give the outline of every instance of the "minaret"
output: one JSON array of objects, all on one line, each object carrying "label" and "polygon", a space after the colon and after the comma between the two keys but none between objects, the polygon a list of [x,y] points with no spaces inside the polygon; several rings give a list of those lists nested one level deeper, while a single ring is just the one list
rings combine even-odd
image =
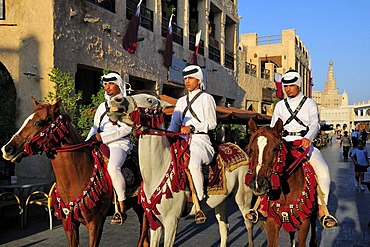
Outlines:
[{"label": "minaret", "polygon": [[339,92],[337,88],[336,87],[336,80],[334,76],[334,73],[333,62],[334,61],[330,60],[329,64],[327,80],[325,84],[325,87],[324,92],[329,95],[338,95]]}]

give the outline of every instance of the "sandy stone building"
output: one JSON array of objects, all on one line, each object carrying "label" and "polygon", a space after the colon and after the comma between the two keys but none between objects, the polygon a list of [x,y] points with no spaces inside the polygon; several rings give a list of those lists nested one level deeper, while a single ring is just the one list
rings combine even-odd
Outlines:
[{"label": "sandy stone building", "polygon": [[306,95],[311,96],[310,54],[308,50],[301,39],[296,33],[295,29],[283,30],[281,34],[277,35],[263,36],[259,36],[255,33],[245,34],[241,34],[239,46],[241,51],[239,64],[240,68],[239,79],[239,84],[244,88],[248,89],[243,99],[243,106],[247,109],[254,109],[259,112],[265,112],[272,114],[274,104],[273,99],[276,90],[275,83],[275,78],[281,78],[281,75],[290,69],[294,69],[298,71],[302,77],[303,83],[302,92]]},{"label": "sandy stone building", "polygon": [[[8,93],[6,101],[11,101],[14,109],[9,115],[15,116],[12,125],[15,129],[20,127],[23,121],[32,111],[31,96],[41,101],[53,87],[48,75],[52,68],[59,68],[63,71],[70,72],[75,79],[75,89],[83,91],[83,102],[89,102],[91,94],[101,88],[100,77],[104,68],[120,73],[133,89],[146,89],[178,98],[185,92],[181,72],[186,65],[192,63],[195,46],[195,34],[202,29],[198,62],[205,75],[206,90],[213,95],[218,105],[231,105],[239,108],[244,101],[245,89],[238,85],[237,76],[239,68],[237,46],[239,27],[238,0],[142,0],[140,13],[141,21],[138,33],[139,40],[135,54],[128,53],[122,46],[122,38],[139,1],[135,0],[69,0],[65,1],[51,0],[40,1],[22,0],[0,0],[0,71],[11,79],[4,86]],[[33,174],[41,177],[40,170],[45,174],[52,172],[50,167],[39,168],[41,163],[48,163],[41,155],[25,159],[18,167],[18,176]],[[175,16],[172,23],[173,33],[173,63],[169,69],[163,65],[163,56],[168,28],[169,17],[173,9]],[[2,141],[10,137],[4,136]]]}]

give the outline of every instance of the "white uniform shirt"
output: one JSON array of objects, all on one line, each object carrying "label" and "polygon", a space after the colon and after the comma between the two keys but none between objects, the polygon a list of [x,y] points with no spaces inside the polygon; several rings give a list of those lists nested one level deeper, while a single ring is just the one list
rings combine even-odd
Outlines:
[{"label": "white uniform shirt", "polygon": [[[193,125],[195,129],[194,134],[191,135],[190,147],[190,152],[196,152],[199,156],[202,162],[206,164],[210,163],[214,154],[214,150],[208,134],[195,134],[200,132],[204,133],[208,133],[209,130],[215,129],[217,124],[216,111],[216,106],[215,102],[213,98],[210,94],[203,92],[193,103],[191,107],[196,114],[200,122],[191,114],[190,110],[187,111],[183,119],[182,120],[183,112],[187,105],[186,96],[179,98],[176,104],[172,117],[170,125],[168,129],[169,131],[178,132],[180,131],[181,126],[188,126]],[[201,90],[196,90],[189,93],[189,103],[193,98],[193,97]]]},{"label": "white uniform shirt", "polygon": [[[106,113],[100,124],[100,128],[102,132],[100,133],[103,143],[107,144],[110,148],[112,146],[119,147],[128,152],[132,149],[132,145],[130,144],[130,140],[129,135],[131,131],[131,127],[122,122],[118,121],[116,125],[111,122]],[[99,124],[101,116],[106,110],[105,103],[101,103],[97,109],[94,118],[94,123],[86,139],[87,141],[92,136],[98,133]]]},{"label": "white uniform shirt", "polygon": [[[308,127],[308,131],[304,137],[312,141],[316,136],[320,129],[319,120],[318,110],[316,102],[310,98],[307,99],[297,114],[297,118],[301,120]],[[273,127],[279,118],[283,121],[283,124],[290,118],[291,114],[288,110],[283,99],[276,104],[272,118],[270,126]],[[284,130],[291,132],[299,132],[307,129],[294,119],[291,122],[284,126]],[[303,98],[303,94],[299,91],[299,95],[293,98],[287,98],[290,107],[293,113]],[[289,136],[289,135],[283,138],[288,141],[292,141],[304,138],[301,136]]]}]

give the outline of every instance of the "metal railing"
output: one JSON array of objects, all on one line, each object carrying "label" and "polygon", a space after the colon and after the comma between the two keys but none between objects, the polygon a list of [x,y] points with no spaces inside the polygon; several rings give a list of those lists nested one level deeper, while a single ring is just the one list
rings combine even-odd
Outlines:
[{"label": "metal railing", "polygon": [[210,59],[218,63],[220,63],[220,50],[216,47],[213,46],[209,44],[209,59]]},{"label": "metal railing", "polygon": [[229,53],[225,52],[225,62],[224,66],[227,68],[232,69],[230,70],[234,70],[234,58],[232,54],[227,54]]},{"label": "metal railing", "polygon": [[261,78],[269,80],[270,78],[270,70],[268,69],[261,69]]},{"label": "metal railing", "polygon": [[[145,6],[141,5],[140,10],[140,25],[145,28],[151,31],[153,31],[153,11],[149,9]],[[126,14],[126,18],[130,20],[131,20],[132,15],[136,12],[136,10],[138,2],[131,0],[132,1],[127,1]]]},{"label": "metal railing", "polygon": [[280,35],[271,35],[269,36],[265,36],[257,37],[257,45],[261,45],[274,44],[281,43],[282,41],[282,36]]},{"label": "metal railing", "polygon": [[245,74],[248,74],[252,76],[256,77],[257,75],[256,65],[246,62],[245,65]]}]

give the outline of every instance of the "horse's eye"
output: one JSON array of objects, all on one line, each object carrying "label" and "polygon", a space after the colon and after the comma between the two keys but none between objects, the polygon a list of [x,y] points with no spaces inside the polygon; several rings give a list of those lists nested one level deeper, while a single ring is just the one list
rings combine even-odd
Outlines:
[{"label": "horse's eye", "polygon": [[33,124],[37,127],[42,127],[46,124],[45,123],[44,121],[38,121]]},{"label": "horse's eye", "polygon": [[151,103],[152,105],[153,101],[151,98],[150,98],[147,98],[148,103]]},{"label": "horse's eye", "polygon": [[278,146],[277,148],[276,146],[273,150],[274,153],[277,153],[279,150]]}]

